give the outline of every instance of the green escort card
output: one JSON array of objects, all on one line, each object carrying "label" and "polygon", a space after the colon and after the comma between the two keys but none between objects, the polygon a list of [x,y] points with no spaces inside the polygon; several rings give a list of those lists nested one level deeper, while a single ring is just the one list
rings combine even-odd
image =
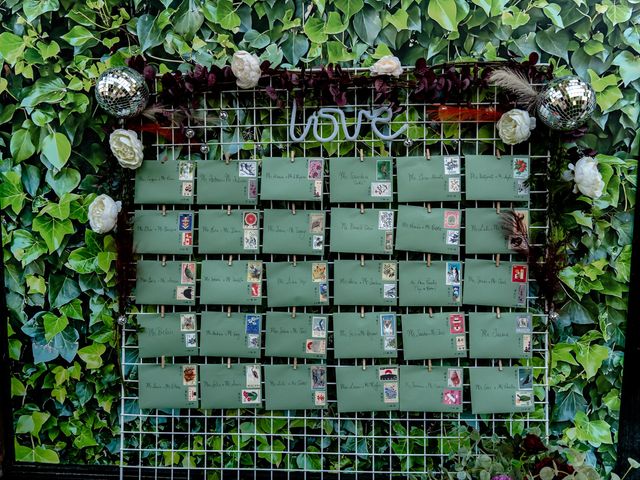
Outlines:
[{"label": "green escort card", "polygon": [[265,365],[265,388],[266,410],[323,409],[327,408],[327,367],[323,365]]},{"label": "green escort card", "polygon": [[391,202],[393,198],[393,170],[391,157],[344,157],[330,159],[330,199],[331,203],[346,202]]},{"label": "green escort card", "polygon": [[256,364],[209,364],[200,366],[200,392],[201,396],[200,409],[226,409],[249,408],[258,408],[262,406],[261,376],[261,366]]},{"label": "green escort card", "polygon": [[198,365],[174,364],[167,364],[163,366],[155,364],[143,364],[138,366],[139,394],[139,407],[145,409],[199,408],[198,386]]},{"label": "green escort card", "polygon": [[362,366],[335,366],[336,376],[336,386],[338,409],[338,413],[357,412],[390,411],[399,410],[400,399],[399,390],[399,370],[397,366],[366,366],[363,370]]},{"label": "green escort card", "polygon": [[294,214],[291,210],[281,209],[264,209],[264,238],[263,253],[275,254],[322,255],[324,250],[325,228],[325,215],[323,211],[317,210],[297,210]]},{"label": "green escort card", "polygon": [[353,253],[392,254],[393,248],[394,210],[366,209],[362,211],[358,208],[332,208],[330,216],[331,222],[331,234],[330,251],[336,253]]},{"label": "green escort card", "polygon": [[473,312],[469,313],[470,358],[530,358],[532,354],[532,314],[513,312],[497,314],[492,312]]},{"label": "green escort card", "polygon": [[197,204],[224,205],[255,205],[258,197],[258,162],[254,160],[236,160],[227,162],[220,160],[198,161],[197,192]]},{"label": "green escort card", "polygon": [[402,365],[400,369],[400,410],[412,412],[445,412],[458,413],[463,411],[463,369],[456,367],[447,367],[435,366],[431,367],[411,365]]},{"label": "green escort card", "polygon": [[461,164],[460,157],[455,155],[448,156],[432,155],[428,160],[426,156],[397,157],[398,202],[461,201]]},{"label": "green escort card", "polygon": [[496,261],[471,259],[466,261],[465,286],[465,295],[464,300],[465,304],[476,305],[514,307],[522,307],[526,305],[528,290],[528,267],[527,263],[501,262],[496,266]]},{"label": "green escort card", "polygon": [[198,238],[198,251],[202,254],[212,253],[227,254],[255,254],[260,253],[260,212],[252,210],[201,210],[198,214],[199,221]]},{"label": "green escort card", "polygon": [[327,305],[329,300],[328,263],[324,261],[316,262],[299,262],[295,263],[285,262],[266,263],[267,275],[268,307],[308,306]]},{"label": "green escort card", "polygon": [[306,314],[297,313],[294,317],[291,312],[267,312],[266,317],[266,328],[265,355],[275,357],[319,358],[326,359],[328,318],[326,315]]},{"label": "green escort card", "polygon": [[264,157],[262,161],[261,190],[261,200],[319,201],[322,199],[323,185],[324,159],[320,158],[293,157],[293,159],[282,157]]},{"label": "green escort card", "polygon": [[435,312],[431,314],[402,314],[403,349],[405,360],[412,360],[433,359],[466,357],[467,352],[464,314],[460,312]]},{"label": "green escort card", "polygon": [[397,224],[395,249],[400,250],[458,255],[460,248],[460,232],[462,215],[460,210],[436,208],[430,210],[426,208],[415,206],[399,205]]},{"label": "green escort card", "polygon": [[[515,232],[510,235],[506,233],[504,224],[505,214],[501,214],[494,208],[471,208],[466,210],[465,227],[466,236],[465,249],[467,254],[485,254],[512,253],[519,248],[523,247],[523,237]],[[515,208],[514,213],[518,215],[522,219],[523,225],[528,226],[529,211]]]},{"label": "green escort card", "polygon": [[336,260],[334,264],[334,305],[397,305],[398,293],[397,278],[397,263],[392,261],[368,260],[364,261]]},{"label": "green escort card", "polygon": [[135,315],[140,328],[138,334],[139,354],[140,358],[168,356],[194,356],[199,354],[196,313],[190,312],[182,313],[167,313],[163,316],[159,314],[143,313]]},{"label": "green escort card", "polygon": [[363,317],[360,313],[341,313],[333,313],[334,349],[334,355],[336,359],[355,358],[397,358],[397,319],[395,313],[366,312]]},{"label": "green escort card", "polygon": [[224,312],[201,312],[201,318],[200,355],[205,356],[233,357],[244,358],[259,358],[261,351],[261,335],[262,315],[254,313]]},{"label": "green escort card", "polygon": [[170,305],[195,305],[196,262],[164,261],[144,261],[138,261],[137,266],[135,294],[136,303],[141,304]]},{"label": "green escort card", "polygon": [[166,211],[165,215],[161,211],[151,210],[139,210],[134,213],[133,236],[133,252],[139,254],[184,254],[188,255],[193,254],[194,213],[190,211]]},{"label": "green escort card", "polygon": [[399,276],[400,306],[460,306],[462,302],[463,263],[459,261],[434,261],[429,264],[427,261],[400,261],[399,266],[400,272]]},{"label": "green escort card", "polygon": [[478,414],[532,412],[534,408],[533,373],[532,367],[505,367],[501,369],[493,367],[469,367],[472,414]]},{"label": "green escort card", "polygon": [[466,171],[466,200],[521,201],[529,201],[529,188],[528,183],[530,171],[530,157],[503,155],[499,157],[494,155],[465,155]]},{"label": "green escort card", "polygon": [[200,303],[205,304],[232,305],[260,305],[262,301],[262,274],[263,268],[262,261],[242,261],[238,260],[228,261],[215,261],[210,260],[202,262],[200,297]]},{"label": "green escort card", "polygon": [[188,205],[193,203],[194,195],[195,162],[169,160],[165,162],[153,160],[147,160],[142,163],[141,167],[136,170],[135,183],[134,202],[140,204],[181,204]]}]

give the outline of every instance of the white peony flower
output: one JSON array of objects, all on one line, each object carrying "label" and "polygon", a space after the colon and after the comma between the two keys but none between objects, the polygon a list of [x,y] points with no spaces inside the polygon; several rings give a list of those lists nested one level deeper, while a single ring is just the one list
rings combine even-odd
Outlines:
[{"label": "white peony flower", "polygon": [[563,179],[571,180],[575,180],[574,193],[580,192],[584,195],[596,199],[602,195],[605,184],[597,167],[598,161],[591,157],[586,156],[579,159],[575,165],[571,164],[568,165],[569,170],[564,172]]},{"label": "white peony flower", "polygon": [[111,150],[113,154],[123,168],[136,169],[141,166],[143,159],[143,145],[134,131],[122,129],[116,129],[110,136],[109,142]]},{"label": "white peony flower", "polygon": [[91,229],[97,233],[106,233],[110,231],[115,227],[117,220],[117,216],[121,209],[121,201],[115,201],[108,195],[102,194],[95,198],[90,205],[88,211],[88,216]]},{"label": "white peony flower", "polygon": [[379,59],[374,65],[370,67],[371,74],[375,76],[380,75],[393,75],[391,76],[399,77],[403,72],[402,66],[400,61],[397,57],[390,55],[386,55]]},{"label": "white peony flower", "polygon": [[231,68],[236,78],[237,86],[242,89],[247,89],[255,87],[259,81],[261,76],[260,59],[255,55],[245,51],[239,51],[234,54],[231,63]]},{"label": "white peony flower", "polygon": [[536,121],[535,117],[531,117],[528,112],[518,109],[512,109],[501,116],[497,123],[498,132],[500,137],[505,144],[514,145],[522,142],[526,140],[530,137],[530,132],[536,127]]}]

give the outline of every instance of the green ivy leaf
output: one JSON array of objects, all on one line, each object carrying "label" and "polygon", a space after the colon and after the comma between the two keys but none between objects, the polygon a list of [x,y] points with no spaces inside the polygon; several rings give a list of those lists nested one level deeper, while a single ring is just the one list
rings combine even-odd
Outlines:
[{"label": "green ivy leaf", "polygon": [[22,7],[28,21],[31,22],[41,15],[48,12],[55,11],[59,10],[59,4],[58,0],[26,0],[22,3]]},{"label": "green ivy leaf", "polygon": [[204,22],[204,17],[199,7],[198,8],[193,0],[184,0],[177,13],[177,17],[174,22],[174,28],[176,32],[184,36],[185,38],[192,39]]},{"label": "green ivy leaf", "polygon": [[427,11],[429,17],[436,21],[440,26],[446,30],[453,31],[457,31],[457,7],[455,2],[448,0],[429,0]]},{"label": "green ivy leaf", "polygon": [[[27,230],[20,229],[14,231],[12,237],[11,252],[17,260],[21,262],[23,267],[32,262],[47,252],[47,246],[35,237]],[[3,187],[0,184],[0,193]]]},{"label": "green ivy leaf", "polygon": [[81,247],[72,251],[69,256],[67,266],[77,272],[82,274],[95,272],[98,263],[98,259],[96,254],[92,252],[86,247]]},{"label": "green ivy leaf", "polygon": [[78,351],[78,354],[82,360],[86,363],[86,368],[91,370],[92,369],[96,369],[102,367],[103,361],[101,356],[106,350],[105,345],[96,343],[90,345],[83,348]]},{"label": "green ivy leaf", "polygon": [[92,446],[96,446],[98,444],[93,435],[91,429],[87,428],[83,428],[80,434],[74,438],[73,444],[75,447],[80,449]]},{"label": "green ivy leaf", "polygon": [[61,38],[74,47],[78,47],[82,46],[88,42],[97,38],[85,27],[80,25],[76,25],[66,34],[61,37]]},{"label": "green ivy leaf", "polygon": [[576,436],[579,440],[587,442],[593,446],[598,447],[602,444],[612,444],[611,432],[611,428],[609,424],[603,420],[590,420],[585,412],[577,412],[575,419],[575,430]]},{"label": "green ivy leaf", "polygon": [[33,86],[28,90],[29,94],[21,101],[20,106],[28,108],[32,108],[42,103],[46,103],[55,104],[60,102],[64,97],[66,93],[66,87],[63,81],[60,77],[44,77],[37,80]]},{"label": "green ivy leaf", "polygon": [[375,42],[382,28],[381,21],[377,11],[368,5],[363,8],[363,9],[356,13],[353,19],[353,27],[358,36],[362,40],[368,45],[372,46]]},{"label": "green ivy leaf", "polygon": [[328,37],[324,30],[325,26],[324,21],[320,19],[315,17],[310,17],[307,21],[304,26],[304,31],[307,36],[312,42],[317,43],[323,43],[327,41]]},{"label": "green ivy leaf", "polygon": [[232,0],[218,0],[216,4],[216,13],[214,21],[226,30],[233,30],[241,25],[241,20],[235,11],[233,5]]},{"label": "green ivy leaf", "polygon": [[335,0],[334,5],[337,9],[343,12],[345,16],[345,23],[349,23],[349,20],[357,13],[363,9],[364,5],[364,0]]},{"label": "green ivy leaf", "polygon": [[11,137],[10,146],[10,150],[15,162],[18,163],[31,157],[36,151],[35,145],[33,144],[29,130],[21,128],[14,132]]},{"label": "green ivy leaf", "polygon": [[53,274],[49,276],[49,288],[48,299],[52,309],[63,306],[80,296],[81,292],[77,282],[71,277],[65,274]]},{"label": "green ivy leaf", "polygon": [[71,145],[68,139],[64,134],[57,132],[47,135],[42,142],[42,154],[45,156],[46,160],[59,170],[64,166],[70,157],[71,149]]},{"label": "green ivy leaf", "polygon": [[561,422],[573,421],[577,413],[586,411],[588,405],[583,395],[579,386],[574,384],[566,391],[557,391],[553,412],[553,417],[554,421]]},{"label": "green ivy leaf", "polygon": [[578,343],[576,346],[576,360],[581,364],[585,371],[587,378],[588,379],[594,376],[600,368],[602,364],[609,356],[609,349],[604,346],[596,344],[588,344]]},{"label": "green ivy leaf", "polygon": [[57,316],[48,312],[43,315],[43,320],[45,335],[45,339],[47,342],[51,340],[58,334],[64,330],[69,323],[67,318],[65,315]]},{"label": "green ivy leaf", "polygon": [[333,35],[341,33],[347,29],[347,23],[343,23],[339,13],[334,11],[335,12],[329,12],[326,24],[325,25],[325,33]]},{"label": "green ivy leaf", "polygon": [[554,26],[537,33],[535,39],[537,45],[545,52],[553,56],[559,57],[565,60],[565,62],[569,63],[567,45],[569,44],[570,38],[569,33],[565,30],[558,31]]},{"label": "green ivy leaf", "polygon": [[408,15],[406,11],[401,8],[396,11],[393,15],[387,14],[386,18],[388,22],[392,24],[399,32],[407,29],[408,23]]},{"label": "green ivy leaf", "polygon": [[22,210],[26,197],[22,185],[20,173],[14,170],[9,170],[11,171],[3,172],[4,180],[0,185],[0,208],[5,209],[10,206],[12,210],[16,215]]},{"label": "green ivy leaf", "polygon": [[26,46],[21,36],[5,31],[0,36],[0,54],[4,60],[12,66],[14,66],[18,59],[22,58],[24,50]]},{"label": "green ivy leaf", "polygon": [[608,5],[605,15],[611,22],[614,26],[618,24],[623,23],[627,21],[631,18],[632,11],[630,7],[624,3],[617,1],[613,3],[609,1],[604,3]]},{"label": "green ivy leaf", "polygon": [[74,233],[75,229],[70,219],[60,220],[47,215],[46,215],[37,217],[33,221],[33,230],[39,233],[46,243],[50,253],[54,252],[56,250],[61,246],[65,236]]},{"label": "green ivy leaf", "polygon": [[615,57],[612,63],[620,67],[620,75],[625,86],[634,81],[640,78],[640,57],[634,55],[628,51],[623,51]]},{"label": "green ivy leaf", "polygon": [[287,38],[282,44],[282,52],[287,60],[293,65],[296,65],[307,52],[309,48],[309,40],[303,35],[290,32]]},{"label": "green ivy leaf", "polygon": [[162,31],[158,26],[157,17],[147,14],[143,14],[138,19],[136,26],[136,31],[142,52],[150,49],[162,44],[163,40]]}]

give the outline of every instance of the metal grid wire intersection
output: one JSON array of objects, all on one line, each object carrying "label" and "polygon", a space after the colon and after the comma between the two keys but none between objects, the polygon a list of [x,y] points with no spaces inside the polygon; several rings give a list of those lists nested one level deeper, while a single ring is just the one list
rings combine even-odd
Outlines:
[{"label": "metal grid wire intersection", "polygon": [[[359,365],[359,360],[335,360],[330,341],[327,347],[329,409],[282,412],[249,409],[231,410],[141,410],[138,406],[137,364],[160,363],[160,358],[139,360],[135,319],[132,315],[123,329],[121,358],[124,374],[121,404],[121,478],[172,478],[181,479],[238,478],[380,478],[437,473],[451,452],[466,444],[470,426],[479,429],[483,437],[517,432],[537,426],[545,437],[549,432],[548,377],[549,362],[547,318],[535,305],[537,287],[532,279],[525,310],[533,315],[533,359],[501,361],[504,366],[525,365],[534,367],[535,391],[543,394],[543,400],[535,399],[536,412],[507,415],[471,415],[468,376],[464,383],[464,414],[393,412],[338,414],[335,405],[335,378],[332,367]],[[330,150],[310,137],[301,143],[291,143],[286,133],[291,101],[282,109],[257,90],[203,95],[200,108],[192,113],[203,121],[190,126],[197,134],[181,144],[156,136],[153,145],[145,135],[146,159],[153,159],[168,151],[174,158],[217,161],[229,150],[233,159],[289,156],[295,148],[296,156],[341,157],[341,148],[332,146]],[[394,118],[395,125],[410,123],[413,140],[405,142],[406,136],[383,142],[367,135],[357,140],[347,156],[388,156],[427,155],[460,155],[463,161],[466,154],[496,154],[497,131],[494,124],[471,122],[431,122],[426,110],[439,106],[411,102],[407,93],[404,103],[405,111]],[[530,233],[533,245],[544,245],[548,231],[548,193],[544,187],[549,156],[546,147],[523,143],[502,154],[526,154],[531,158]],[[351,207],[355,204],[329,204],[327,183],[320,202],[296,202],[296,209],[323,209],[329,218],[331,207]],[[478,360],[464,358],[432,361],[433,365],[468,367],[498,365],[498,360]],[[348,106],[348,117],[374,105],[374,91],[358,91],[354,102]],[[474,91],[469,105],[481,107],[495,106],[495,90]],[[226,357],[166,357],[166,363],[227,363]],[[498,207],[494,202],[430,202],[434,208]],[[395,252],[389,255],[365,255],[365,259],[426,260],[426,254]],[[166,260],[198,261],[227,259],[227,255],[166,255]],[[166,312],[195,311],[224,311],[222,306],[200,305],[198,296],[194,307],[166,307]],[[297,308],[299,313],[312,312],[329,315],[333,312],[356,311],[358,307],[333,307]],[[377,307],[375,311],[402,314],[427,312],[427,307]],[[245,260],[293,261],[293,255],[241,255]],[[334,261],[361,259],[357,254],[326,254],[322,257],[332,271]],[[403,362],[401,345],[396,359],[375,359],[372,365],[428,364],[424,362]],[[263,341],[260,364],[293,364],[294,359],[265,357]],[[301,127],[317,105],[306,104],[296,120]],[[288,208],[284,202],[259,201],[255,209]],[[397,209],[397,202],[364,204],[365,208]],[[471,258],[496,259],[490,255],[464,255],[464,234],[458,261]],[[224,209],[228,206],[194,206],[187,207],[193,210]],[[462,311],[493,311],[489,308],[464,305]],[[259,312],[261,307],[234,307],[234,311]],[[138,255],[139,259],[160,261],[163,255]],[[159,307],[135,309],[127,313],[161,311]],[[134,209],[160,210],[162,206],[134,205]],[[327,226],[324,251],[329,252],[331,233]],[[432,260],[457,260],[449,256],[431,254]],[[519,261],[516,255],[501,255],[503,261]],[[226,126],[210,120],[227,117]],[[318,360],[298,359],[298,364],[314,363]],[[209,145],[208,153],[201,153],[200,144]],[[403,337],[401,320],[398,326],[398,338]],[[239,141],[252,148],[236,148]],[[307,260],[306,256],[297,255],[297,261]],[[166,205],[166,209],[186,207]],[[232,362],[248,362],[236,357]]]}]

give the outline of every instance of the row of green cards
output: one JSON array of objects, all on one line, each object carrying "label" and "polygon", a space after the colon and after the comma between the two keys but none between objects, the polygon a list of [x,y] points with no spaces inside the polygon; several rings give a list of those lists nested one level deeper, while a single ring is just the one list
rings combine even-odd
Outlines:
[{"label": "row of green cards", "polygon": [[[323,158],[267,157],[260,160],[211,161],[145,161],[136,172],[135,202],[142,204],[193,204],[196,197],[198,204],[227,205],[255,205],[259,195],[262,200],[307,201],[322,200],[326,162]],[[396,159],[397,200],[401,202],[460,201],[462,196],[462,164],[460,156],[434,156],[427,157],[400,157]],[[329,159],[329,197],[331,202],[391,202],[395,195],[392,157],[343,157]],[[466,200],[529,201],[529,157],[522,156],[465,155]],[[259,173],[259,162],[263,169]]]},{"label": "row of green cards", "polygon": [[[326,231],[325,211],[309,210],[265,209],[262,220],[258,210],[200,210],[197,214],[192,211],[175,211],[137,210],[134,219],[134,252],[142,254],[193,254],[196,230],[198,250],[201,254],[278,254],[323,255]],[[389,254],[394,250],[459,255],[462,226],[466,229],[466,252],[470,254],[512,253],[521,247],[522,237],[513,232],[506,231],[505,217],[490,208],[466,209],[464,223],[462,210],[400,205],[397,211],[397,226],[395,222],[396,212],[392,210],[345,208],[332,208],[330,212],[331,252]],[[507,215],[518,214],[525,225],[528,221],[528,210],[515,210]]]},{"label": "row of green cards", "polygon": [[[425,261],[338,260],[333,263],[333,305],[444,306],[459,306],[463,304],[493,306],[520,307],[526,305],[528,290],[528,265],[521,263],[471,259],[464,263],[457,261]],[[135,295],[137,303],[161,305],[195,305],[196,279],[200,279],[200,304],[235,305],[261,305],[265,295],[269,307],[316,306],[329,305],[329,264],[325,261],[283,262],[266,262],[266,281],[268,296],[263,293],[263,262],[258,260],[230,260],[194,262],[166,261],[138,261]]]},{"label": "row of green cards", "polygon": [[[259,408],[263,406],[262,371],[264,367],[264,406],[268,410],[326,409],[328,405],[327,390],[327,367],[323,365],[267,365],[263,367],[256,364],[159,365],[143,364],[138,366],[140,407],[165,409],[180,408],[224,409],[233,408]],[[402,411],[459,413],[463,411],[463,391],[464,377],[463,368],[451,367],[399,366],[335,366],[336,399],[338,412]],[[531,412],[534,408],[533,371],[531,367],[475,367],[469,369],[469,386],[471,394],[471,406],[473,414]]]},{"label": "row of green cards", "polygon": [[[257,313],[205,312],[199,313],[138,314],[137,318],[140,329],[138,336],[140,358],[167,356],[206,356],[252,358],[260,358],[262,342],[261,331],[265,332],[265,355],[273,357],[326,358],[329,337],[328,332],[333,331],[334,358],[339,359],[364,358],[398,358],[398,331],[402,326],[402,347],[405,360],[419,360],[466,357],[468,353],[471,358],[530,358],[532,349],[532,318],[530,314],[509,312],[498,315],[488,312],[469,312],[469,351],[467,347],[465,316],[462,312],[441,312],[429,314],[406,314],[401,316],[389,312],[335,313],[331,315],[281,312],[269,312],[265,315]],[[329,331],[329,321],[333,321],[333,328]]]}]

